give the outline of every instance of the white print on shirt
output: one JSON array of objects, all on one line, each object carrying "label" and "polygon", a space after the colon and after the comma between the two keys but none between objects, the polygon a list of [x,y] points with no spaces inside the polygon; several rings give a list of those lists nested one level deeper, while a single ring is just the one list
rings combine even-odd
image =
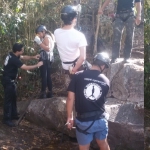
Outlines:
[{"label": "white print on shirt", "polygon": [[101,81],[93,79],[88,78],[84,78],[84,80],[94,82],[101,83],[103,85],[107,85],[107,84]]},{"label": "white print on shirt", "polygon": [[94,83],[90,83],[86,85],[84,89],[84,95],[86,98],[87,99],[94,102],[95,101],[99,99],[101,97],[102,93],[102,89],[98,84]]},{"label": "white print on shirt", "polygon": [[5,60],[4,63],[5,67],[8,63],[8,59],[9,61],[10,56],[8,55]]}]

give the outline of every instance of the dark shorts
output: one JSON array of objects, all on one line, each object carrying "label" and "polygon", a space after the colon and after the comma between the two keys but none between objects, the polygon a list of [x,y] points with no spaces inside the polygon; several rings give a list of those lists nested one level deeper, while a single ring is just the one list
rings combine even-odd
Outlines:
[{"label": "dark shorts", "polygon": [[[89,134],[85,134],[80,132],[76,129],[76,134],[77,140],[80,146],[81,145],[86,145],[90,143],[94,138],[99,140],[103,140],[107,138],[108,132],[108,121],[105,119],[98,119],[100,120],[96,120],[94,123],[87,131]],[[93,121],[81,122],[80,121],[76,119],[75,122],[78,127],[83,130],[84,130],[90,126]]]}]

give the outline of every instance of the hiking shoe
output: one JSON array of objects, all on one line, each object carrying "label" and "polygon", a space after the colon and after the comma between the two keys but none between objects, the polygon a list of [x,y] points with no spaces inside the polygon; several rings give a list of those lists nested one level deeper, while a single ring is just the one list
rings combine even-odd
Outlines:
[{"label": "hiking shoe", "polygon": [[112,64],[112,63],[116,63],[117,59],[113,59],[109,62]]},{"label": "hiking shoe", "polygon": [[4,124],[10,127],[15,127],[16,125],[10,120],[3,120],[3,124]]},{"label": "hiking shoe", "polygon": [[19,118],[19,116],[12,116],[12,120],[18,120]]},{"label": "hiking shoe", "polygon": [[41,92],[39,98],[39,99],[43,99],[47,98],[46,93],[47,92]]},{"label": "hiking shoe", "polygon": [[53,97],[52,92],[48,91],[50,92],[47,92],[47,98],[52,98]]},{"label": "hiking shoe", "polygon": [[125,57],[124,62],[125,63],[130,63],[129,57],[127,60]]}]

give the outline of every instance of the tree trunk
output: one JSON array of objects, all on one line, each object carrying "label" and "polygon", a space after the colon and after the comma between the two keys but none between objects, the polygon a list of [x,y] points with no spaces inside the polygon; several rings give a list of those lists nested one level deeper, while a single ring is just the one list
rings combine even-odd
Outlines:
[{"label": "tree trunk", "polygon": [[[97,39],[99,31],[100,21],[100,14],[98,12],[97,17],[97,26],[95,34],[94,43],[94,49],[93,54],[95,55],[97,52]],[[100,9],[102,4],[102,0],[100,0],[99,4],[99,8],[98,11]]]}]

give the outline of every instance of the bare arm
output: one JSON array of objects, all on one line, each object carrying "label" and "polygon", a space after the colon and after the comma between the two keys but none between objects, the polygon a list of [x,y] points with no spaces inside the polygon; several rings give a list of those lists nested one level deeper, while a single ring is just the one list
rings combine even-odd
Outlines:
[{"label": "bare arm", "polygon": [[137,2],[136,4],[135,2],[136,11],[137,9],[136,20],[136,24],[139,25],[141,21],[141,2]]},{"label": "bare arm", "polygon": [[38,60],[40,56],[41,55],[29,56],[25,55],[21,55],[20,59],[21,58],[23,60],[24,60],[37,59]]},{"label": "bare arm", "polygon": [[141,2],[136,2],[138,3],[135,3],[136,11],[137,9],[137,16],[141,16]]},{"label": "bare arm", "polygon": [[86,47],[84,46],[79,48],[80,50],[80,55],[79,59],[78,59],[76,64],[74,68],[72,69],[72,73],[73,75],[76,71],[77,73],[77,71],[82,64],[86,58]]},{"label": "bare arm", "polygon": [[39,67],[43,65],[43,62],[41,61],[39,62],[37,63],[39,64],[34,65],[30,65],[30,66],[23,64],[21,67],[21,69],[27,70],[31,70]]},{"label": "bare arm", "polygon": [[68,94],[66,105],[67,113],[67,125],[70,130],[71,130],[71,129],[73,126],[73,106],[75,98],[75,93],[69,91]]},{"label": "bare arm", "polygon": [[103,11],[105,8],[110,2],[110,0],[105,0],[105,1],[102,6],[98,12],[99,14],[103,14]]}]

